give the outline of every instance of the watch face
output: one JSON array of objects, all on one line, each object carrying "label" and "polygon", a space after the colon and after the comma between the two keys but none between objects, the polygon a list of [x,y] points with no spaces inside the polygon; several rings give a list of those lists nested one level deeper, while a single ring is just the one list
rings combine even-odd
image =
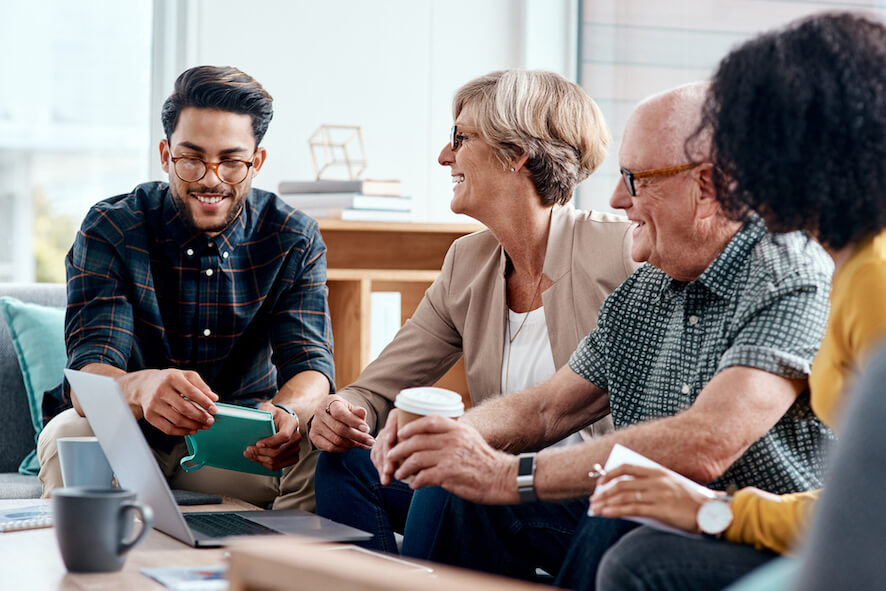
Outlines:
[{"label": "watch face", "polygon": [[710,535],[717,535],[723,532],[732,522],[732,513],[730,505],[727,501],[718,499],[705,502],[700,508],[697,515],[698,524],[701,531]]}]

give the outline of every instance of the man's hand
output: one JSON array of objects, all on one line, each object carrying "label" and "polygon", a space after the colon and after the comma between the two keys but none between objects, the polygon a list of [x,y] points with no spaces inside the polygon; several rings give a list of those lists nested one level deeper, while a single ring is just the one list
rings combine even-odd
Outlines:
[{"label": "man's hand", "polygon": [[254,461],[271,470],[278,470],[297,463],[299,459],[299,445],[302,437],[298,429],[299,421],[297,417],[292,415],[280,408],[273,405],[270,400],[260,404],[259,409],[272,412],[275,426],[277,432],[273,435],[260,440],[254,445],[247,447],[243,456]]},{"label": "man's hand", "polygon": [[391,482],[396,465],[389,460],[389,452],[397,444],[398,409],[392,409],[388,415],[387,421],[384,427],[378,434],[372,447],[370,457],[379,474],[381,484],[386,485]]},{"label": "man's hand", "polygon": [[214,402],[219,399],[196,372],[173,369],[163,370],[143,370],[121,375],[117,380],[137,418],[143,417],[151,424],[166,434],[181,436],[195,433],[201,429],[208,429],[214,422],[212,415],[217,411]]},{"label": "man's hand", "polygon": [[316,408],[311,426],[310,439],[317,448],[329,452],[343,452],[353,448],[370,449],[376,441],[369,433],[369,427],[365,420],[366,416],[366,409],[352,405],[338,395],[331,395],[324,398]]},{"label": "man's hand", "polygon": [[[394,474],[397,479],[408,481],[413,489],[429,486],[439,486],[460,497],[474,502],[486,504],[511,504],[519,502],[516,484],[518,458],[492,448],[474,427],[451,419],[437,416],[429,416],[410,422],[399,432],[399,441],[386,455],[386,466],[399,466]],[[384,481],[384,475],[380,470],[380,475]]]}]

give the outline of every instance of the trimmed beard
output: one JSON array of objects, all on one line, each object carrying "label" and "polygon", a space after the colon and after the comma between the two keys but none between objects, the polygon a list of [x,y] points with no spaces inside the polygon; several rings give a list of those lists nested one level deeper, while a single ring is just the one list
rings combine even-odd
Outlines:
[{"label": "trimmed beard", "polygon": [[[173,184],[169,182],[169,188],[173,203],[181,215],[186,225],[194,230],[207,233],[221,232],[228,228],[239,215],[242,209],[249,191],[245,191],[238,201],[234,202],[227,215],[221,224],[207,228],[199,228],[191,210],[187,205]],[[235,193],[229,186],[225,185],[220,190],[217,186],[212,188],[201,186],[193,192],[207,192],[224,194],[226,199],[235,199]]]}]

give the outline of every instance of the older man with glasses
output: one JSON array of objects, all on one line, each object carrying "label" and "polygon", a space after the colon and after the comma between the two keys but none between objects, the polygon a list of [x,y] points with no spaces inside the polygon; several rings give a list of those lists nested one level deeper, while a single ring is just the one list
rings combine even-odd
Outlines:
[{"label": "older man with glasses", "polygon": [[[276,195],[250,187],[267,156],[260,144],[273,114],[272,98],[257,81],[237,69],[202,66],[182,72],[161,112],[166,137],[159,145],[160,162],[170,181],[141,184],[129,193],[101,201],[90,210],[67,257],[68,301],[65,334],[69,367],[116,378],[172,487],[238,497],[259,505],[314,510],[313,474],[317,456],[301,433],[316,406],[333,388],[332,336],[327,301],[325,247],[315,221],[285,205]],[[256,407],[272,413],[277,433],[243,449],[245,456],[271,471],[283,470],[281,478],[206,467],[187,473],[178,463],[187,450],[182,436],[212,426],[217,401]],[[44,495],[62,485],[55,441],[58,437],[92,434],[75,397],[62,384],[43,397],[44,421],[49,420],[37,443]]]},{"label": "older man with glasses", "polygon": [[[398,432],[398,443],[386,453],[372,455],[384,483],[395,477],[418,489],[411,506],[403,545],[403,554],[519,577],[532,578],[539,567],[555,575],[560,586],[592,589],[599,555],[637,523],[585,516],[600,471],[588,474],[596,464],[604,464],[615,443],[622,444],[694,480],[722,490],[731,484],[781,492],[807,490],[821,483],[822,455],[830,433],[811,413],[806,379],[825,327],[831,265],[822,249],[800,234],[770,235],[756,215],[745,223],[729,218],[715,198],[707,135],[695,134],[707,86],[693,83],[642,101],[628,121],[619,154],[622,171],[610,204],[625,211],[634,224],[631,257],[647,262],[607,298],[600,311],[597,327],[581,342],[567,365],[540,386],[489,401],[469,411],[458,421],[432,416],[412,422]],[[533,452],[586,424],[600,399],[608,398],[616,431],[576,446]],[[631,497],[637,505],[649,501],[635,491]]]}]

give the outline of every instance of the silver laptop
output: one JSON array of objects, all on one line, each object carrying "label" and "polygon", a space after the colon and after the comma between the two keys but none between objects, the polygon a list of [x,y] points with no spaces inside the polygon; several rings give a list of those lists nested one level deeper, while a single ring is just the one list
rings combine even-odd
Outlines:
[{"label": "silver laptop", "polygon": [[325,540],[342,542],[368,540],[371,534],[301,510],[235,511],[200,513],[181,513],[163,474],[115,380],[108,377],[66,369],[65,374],[121,486],[136,492],[139,501],[150,506],[155,514],[155,528],[187,544],[197,547],[215,547],[224,545],[225,538],[242,535],[283,533],[304,535]]}]

